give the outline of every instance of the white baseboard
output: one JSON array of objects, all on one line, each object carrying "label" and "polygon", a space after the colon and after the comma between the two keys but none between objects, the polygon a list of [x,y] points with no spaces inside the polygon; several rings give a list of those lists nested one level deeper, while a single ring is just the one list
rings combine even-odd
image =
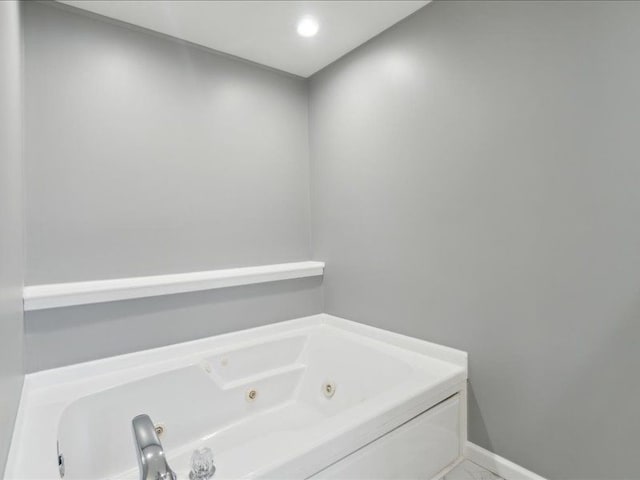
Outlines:
[{"label": "white baseboard", "polygon": [[467,442],[465,449],[465,457],[480,466],[498,475],[506,480],[547,480],[541,476],[522,467],[471,442]]}]

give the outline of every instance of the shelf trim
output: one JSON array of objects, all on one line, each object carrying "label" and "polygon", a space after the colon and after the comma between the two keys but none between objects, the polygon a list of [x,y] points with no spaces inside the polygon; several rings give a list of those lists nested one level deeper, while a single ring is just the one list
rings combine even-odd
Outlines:
[{"label": "shelf trim", "polygon": [[25,286],[23,290],[24,311],[28,311],[124,300],[231,287],[323,275],[325,263],[317,261],[297,262],[175,274],[124,278],[104,280]]}]

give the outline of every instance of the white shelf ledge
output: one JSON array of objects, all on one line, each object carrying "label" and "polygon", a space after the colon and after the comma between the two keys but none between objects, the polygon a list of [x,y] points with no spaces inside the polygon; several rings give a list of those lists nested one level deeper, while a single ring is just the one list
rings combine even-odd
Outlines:
[{"label": "white shelf ledge", "polygon": [[306,261],[301,262],[248,267],[165,275],[55,284],[28,286],[24,287],[23,295],[25,311],[114,301],[222,288],[323,275],[325,262]]}]

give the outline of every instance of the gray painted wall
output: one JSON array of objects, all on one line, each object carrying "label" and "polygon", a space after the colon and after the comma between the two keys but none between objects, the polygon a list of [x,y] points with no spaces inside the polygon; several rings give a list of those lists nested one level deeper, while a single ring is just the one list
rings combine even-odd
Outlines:
[{"label": "gray painted wall", "polygon": [[326,312],[467,350],[470,354],[471,401],[470,440],[550,478],[638,478],[640,467],[638,448],[640,381],[637,371],[640,360],[640,155],[638,120],[640,116],[640,2],[457,2],[435,2],[311,78],[311,118],[313,257],[327,260],[324,288]]},{"label": "gray painted wall", "polygon": [[309,213],[307,89],[303,80],[101,18],[67,7],[27,2],[25,31],[27,228],[27,285],[173,273],[309,259]]},{"label": "gray painted wall", "polygon": [[[61,5],[29,2],[25,6],[26,169],[27,285],[194,271],[305,260],[310,258],[309,183],[307,85],[304,80]],[[26,367],[31,371],[180,341],[321,311],[321,284],[317,279],[189,295],[38,312],[26,314]]]},{"label": "gray painted wall", "polygon": [[22,300],[23,272],[22,169],[21,153],[22,147],[21,115],[22,101],[21,77],[22,47],[19,7],[17,1],[0,2],[0,477],[4,470],[23,382],[23,323]]}]

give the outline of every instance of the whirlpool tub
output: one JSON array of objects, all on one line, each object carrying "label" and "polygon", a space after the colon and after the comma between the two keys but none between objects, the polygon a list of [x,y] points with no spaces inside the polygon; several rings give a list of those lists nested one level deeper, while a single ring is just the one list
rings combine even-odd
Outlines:
[{"label": "whirlpool tub", "polygon": [[317,315],[258,328],[27,375],[6,473],[6,479],[58,479],[63,471],[65,480],[106,479],[139,479],[139,470],[130,420],[138,414],[148,414],[157,427],[168,462],[180,479],[189,479],[191,452],[206,446],[213,451],[216,469],[213,479],[226,478],[437,478],[459,459],[466,436],[466,353],[327,315]]}]

